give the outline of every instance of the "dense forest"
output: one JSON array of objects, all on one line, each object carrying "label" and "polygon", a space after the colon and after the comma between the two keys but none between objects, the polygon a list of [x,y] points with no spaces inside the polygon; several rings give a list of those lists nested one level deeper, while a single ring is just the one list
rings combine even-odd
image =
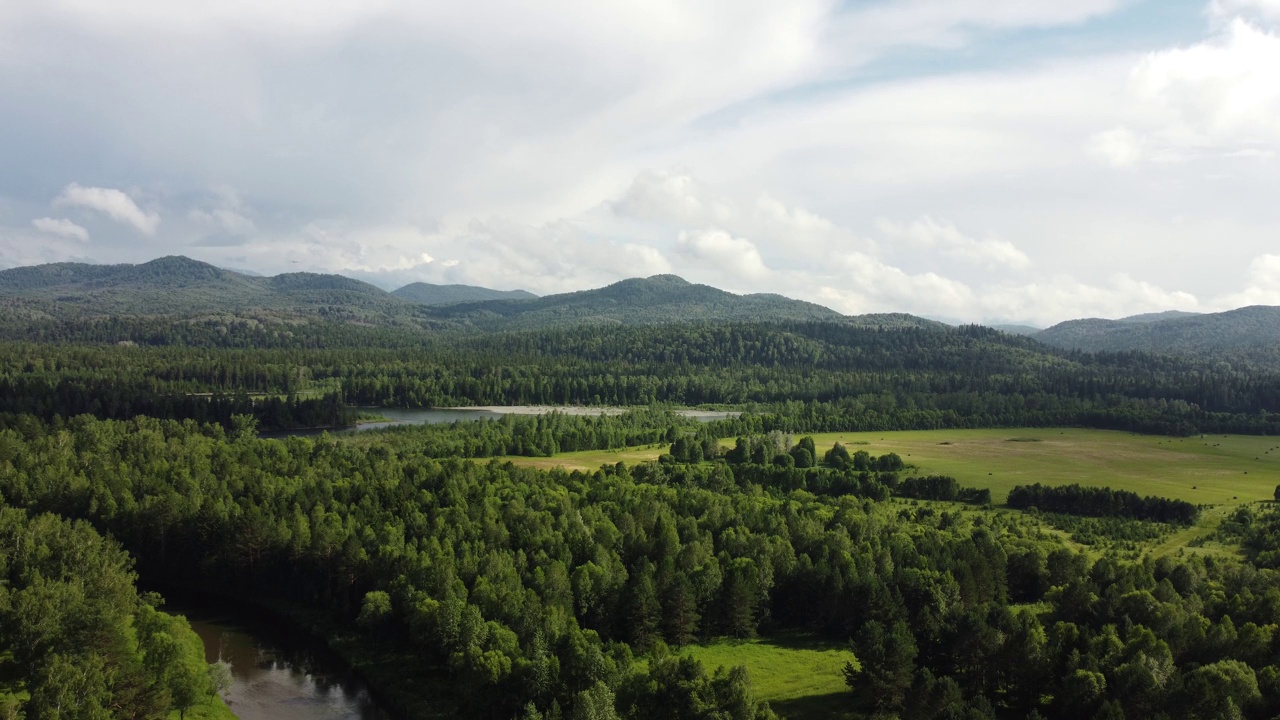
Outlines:
[{"label": "dense forest", "polygon": [[[670,461],[584,473],[544,472],[501,464],[426,457],[409,431],[367,434],[357,442],[258,439],[247,422],[230,435],[218,425],[148,419],[103,421],[84,416],[51,425],[31,416],[9,416],[0,432],[0,494],[13,507],[87,520],[135,554],[139,574],[196,589],[245,594],[322,610],[387,646],[407,645],[423,664],[404,671],[449,678],[468,717],[768,718],[741,673],[712,673],[664,649],[712,636],[745,637],[800,627],[851,640],[849,709],[910,718],[965,717],[1270,717],[1280,710],[1280,669],[1272,638],[1280,607],[1280,575],[1243,560],[1202,557],[1125,562],[1074,552],[1032,519],[1015,512],[927,511],[860,494],[826,494],[756,482],[738,467],[765,473],[804,471],[775,464]],[[815,469],[858,476],[852,467]],[[496,423],[471,423],[477,433]]]},{"label": "dense forest", "polygon": [[[320,635],[367,674],[396,716],[547,720],[768,720],[776,712],[757,698],[745,670],[705,668],[681,649],[718,638],[749,639],[798,632],[839,641],[846,659],[841,707],[849,717],[952,718],[1272,718],[1280,714],[1278,513],[1247,505],[1224,520],[1214,538],[1243,552],[1154,556],[1134,549],[1197,521],[1197,506],[1105,487],[1021,485],[997,508],[989,491],[911,466],[911,457],[814,442],[811,432],[909,429],[1079,426],[1178,435],[1217,433],[1280,434],[1280,376],[1264,365],[1142,352],[1080,353],[978,326],[951,328],[909,316],[846,317],[774,296],[736,296],[664,276],[551,298],[495,300],[428,309],[362,284],[306,274],[259,280],[176,258],[139,267],[48,266],[0,276],[0,469],[0,717],[155,719],[209,697],[225,678],[203,662],[192,630],[138,586],[241,599]],[[548,414],[274,440],[262,431],[347,425],[378,409],[517,404],[627,406],[627,412],[595,416]],[[520,467],[501,458],[657,445],[657,461],[571,472]],[[731,417],[702,424],[671,409],[702,404],[732,410]],[[243,299],[232,311],[190,311],[227,291]],[[701,311],[673,320],[673,307],[697,300]],[[92,311],[98,301],[121,310],[108,318]],[[167,297],[153,314],[131,311]]]},{"label": "dense forest", "polygon": [[1210,363],[1139,353],[1096,355],[1053,350],[1031,340],[976,326],[956,329],[875,328],[828,322],[694,324],[482,334],[426,335],[384,329],[321,324],[293,326],[208,320],[190,323],[144,322],[44,325],[26,341],[5,343],[0,354],[0,411],[52,416],[85,413],[124,420],[136,414],[227,423],[232,414],[254,414],[263,429],[346,424],[353,418],[340,405],[410,407],[529,404],[648,405],[655,403],[732,406],[773,418],[771,427],[791,431],[1057,426],[1072,425],[1185,435],[1201,432],[1280,433],[1280,376],[1264,372],[1227,370]]}]

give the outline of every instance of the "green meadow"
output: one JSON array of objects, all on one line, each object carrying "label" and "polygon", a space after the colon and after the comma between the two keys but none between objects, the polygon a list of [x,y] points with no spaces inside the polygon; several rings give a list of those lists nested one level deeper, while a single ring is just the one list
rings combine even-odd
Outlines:
[{"label": "green meadow", "polygon": [[684,648],[679,652],[696,657],[709,671],[721,667],[743,666],[747,669],[755,697],[768,702],[782,717],[791,719],[832,718],[847,714],[851,698],[843,676],[843,666],[854,657],[846,643],[834,642],[803,634],[785,634],[763,639],[739,641],[723,639],[706,644]]},{"label": "green meadow", "polygon": [[1077,484],[1130,490],[1141,495],[1156,495],[1202,504],[1227,504],[1272,499],[1280,477],[1280,438],[1261,436],[1213,436],[1182,438],[1140,435],[1116,431],[1073,429],[996,429],[814,434],[814,440],[821,451],[837,442],[878,455],[895,451],[922,474],[953,475],[962,485],[990,488],[996,502],[1002,502],[1014,485],[1038,483],[1050,485]]},{"label": "green meadow", "polygon": [[[1117,431],[1057,428],[905,431],[858,433],[818,433],[812,435],[821,453],[837,442],[875,455],[896,452],[920,474],[953,475],[962,485],[990,488],[996,502],[1002,502],[1014,485],[1036,483],[1102,486],[1213,505],[1272,499],[1280,477],[1280,437],[1221,435],[1183,438],[1140,435]],[[515,464],[535,467],[592,470],[621,461],[631,464],[656,459],[668,446],[656,445],[641,448],[563,453],[551,458],[508,457]],[[722,442],[732,447],[732,438]]]}]

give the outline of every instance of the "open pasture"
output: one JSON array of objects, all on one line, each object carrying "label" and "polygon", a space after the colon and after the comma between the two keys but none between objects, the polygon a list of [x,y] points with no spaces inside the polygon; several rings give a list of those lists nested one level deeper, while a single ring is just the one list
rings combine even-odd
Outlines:
[{"label": "open pasture", "polygon": [[805,634],[790,633],[751,641],[717,640],[710,643],[681,649],[679,653],[694,656],[711,672],[720,667],[744,666],[747,670],[755,696],[770,703],[780,716],[789,720],[841,717],[846,714],[851,701],[843,673],[843,666],[854,657],[846,643],[824,640]]},{"label": "open pasture", "polygon": [[[1198,504],[1225,504],[1272,499],[1276,485],[1280,483],[1280,438],[1269,436],[1214,435],[1179,438],[1131,434],[1126,432],[1067,428],[900,431],[857,433],[818,433],[813,435],[820,454],[839,441],[851,451],[864,450],[874,455],[896,452],[920,474],[951,475],[966,486],[990,488],[996,502],[1002,502],[1014,485],[1040,483],[1049,485],[1078,484],[1130,490],[1139,494],[1181,499]],[[505,457],[518,465],[546,468],[559,467],[589,471],[620,461],[630,464],[655,459],[666,450],[665,444],[642,448],[564,453],[551,458]],[[722,444],[731,448],[734,439],[725,439]]]},{"label": "open pasture", "polygon": [[996,429],[814,434],[819,451],[824,451],[837,441],[846,444],[851,451],[862,449],[876,455],[895,451],[922,474],[953,475],[962,485],[990,488],[995,502],[1002,502],[1014,485],[1031,484],[1105,486],[1201,504],[1224,504],[1271,499],[1280,477],[1280,438],[1264,436],[1197,436],[1186,438],[1140,435],[1125,432],[1066,428],[1062,429]]}]

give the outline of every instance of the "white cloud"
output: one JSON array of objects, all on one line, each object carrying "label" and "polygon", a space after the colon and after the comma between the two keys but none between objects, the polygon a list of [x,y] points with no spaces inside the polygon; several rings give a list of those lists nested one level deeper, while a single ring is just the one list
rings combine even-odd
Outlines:
[{"label": "white cloud", "polygon": [[130,225],[145,235],[154,235],[161,219],[157,213],[142,211],[129,195],[117,189],[96,187],[87,187],[71,182],[54,201],[55,206],[62,207],[67,206],[82,207],[98,211],[119,222]]},{"label": "white cloud", "polygon": [[757,281],[768,275],[769,270],[755,245],[747,239],[733,237],[723,230],[711,228],[702,230],[681,232],[678,239],[678,251],[685,257],[701,262],[708,268],[727,275],[731,282]]},{"label": "white cloud", "polygon": [[734,212],[727,202],[716,197],[687,171],[656,172],[651,170],[644,170],[635,177],[621,197],[607,203],[608,207],[621,216],[642,221],[653,221],[665,223],[692,224],[729,221]]},{"label": "white cloud", "polygon": [[[1220,0],[1205,14],[1185,13],[1204,41],[1161,50],[1176,12],[1144,36],[1127,13],[1118,33],[1105,15],[1121,6],[1139,15],[1152,5],[1113,0],[708,1],[554,0],[537,5],[498,0],[250,3],[53,0],[0,5],[0,125],[16,129],[0,140],[0,157],[37,160],[5,163],[16,196],[0,199],[0,224],[21,224],[48,211],[44,189],[94,177],[77,205],[105,213],[122,224],[93,223],[93,254],[105,260],[141,260],[174,251],[172,237],[224,264],[270,272],[297,269],[354,273],[386,284],[417,279],[558,292],[667,271],[739,290],[771,290],[840,305],[840,309],[1051,321],[1082,314],[1123,314],[1267,287],[1238,277],[1251,260],[1274,250],[1277,228],[1270,188],[1278,185],[1273,12],[1279,0]],[[1019,35],[1019,29],[1065,27],[1071,32]],[[56,240],[24,226],[23,242]],[[887,234],[875,221],[881,217],[900,219]]]},{"label": "white cloud", "polygon": [[1176,48],[1149,54],[1133,70],[1133,83],[1139,98],[1171,110],[1177,123],[1165,130],[1169,142],[1194,147],[1230,145],[1235,146],[1251,143],[1280,143],[1280,37],[1238,17],[1231,21],[1222,34],[1185,48]]},{"label": "white cloud", "polygon": [[188,214],[188,218],[199,225],[217,232],[239,237],[248,237],[258,232],[258,228],[252,217],[254,210],[235,189],[225,186],[212,188],[212,197],[200,207],[192,208]]},{"label": "white cloud", "polygon": [[1117,127],[1094,134],[1090,137],[1086,147],[1089,154],[1102,160],[1115,167],[1131,167],[1143,159],[1145,140],[1127,127]]},{"label": "white cloud", "polygon": [[1208,13],[1212,19],[1230,21],[1240,17],[1255,18],[1260,21],[1280,23],[1280,0],[1212,0],[1209,6]]},{"label": "white cloud", "polygon": [[962,47],[976,31],[1073,25],[1110,12],[1121,5],[1122,0],[1079,0],[1075,2],[1056,2],[1052,0],[900,0],[893,2],[859,3],[852,6],[854,10],[835,19],[833,37],[852,48],[855,57],[862,59],[888,48],[910,45],[938,47]]},{"label": "white cloud", "polygon": [[355,226],[341,222],[314,222],[296,230],[276,235],[249,246],[201,248],[202,255],[226,263],[233,261],[267,273],[287,271],[337,272],[364,279],[389,289],[415,281],[473,284],[500,289],[524,288],[540,294],[572,291],[625,278],[672,272],[672,266],[660,250],[643,243],[595,236],[577,222],[559,221],[538,226],[521,224],[496,218],[471,221],[430,230],[411,225]]},{"label": "white cloud", "polygon": [[189,218],[198,223],[235,236],[246,236],[256,232],[257,228],[253,220],[234,210],[223,208],[218,208],[207,210],[197,208],[190,211]]},{"label": "white cloud", "polygon": [[65,234],[50,234],[44,231],[30,227],[14,227],[0,226],[0,267],[14,267],[66,261],[93,261],[85,257],[86,243],[77,237],[70,237]]},{"label": "white cloud", "polygon": [[829,258],[830,266],[838,272],[815,283],[820,302],[832,303],[836,309],[849,314],[862,314],[876,312],[909,312],[938,316],[944,311],[962,314],[971,312],[975,295],[973,290],[963,283],[930,272],[911,274],[877,259],[860,253],[844,253]]},{"label": "white cloud", "polygon": [[1067,275],[1056,275],[1022,285],[1000,285],[984,288],[976,316],[1005,319],[1024,319],[1046,326],[1063,320],[1082,317],[1116,318],[1134,314],[1175,309],[1191,311],[1199,309],[1200,304],[1195,296],[1187,292],[1166,290],[1150,282],[1135,279],[1126,273],[1115,273],[1100,284],[1083,282]]},{"label": "white cloud", "polygon": [[1214,305],[1222,310],[1251,305],[1280,305],[1280,255],[1264,254],[1253,259],[1245,275],[1243,286],[1238,292],[1229,293],[1215,300]]},{"label": "white cloud", "polygon": [[31,225],[42,232],[67,238],[86,242],[91,238],[87,229],[65,218],[59,219],[44,217],[31,220]]},{"label": "white cloud", "polygon": [[992,268],[1001,268],[1024,271],[1031,263],[1029,257],[1009,241],[991,238],[979,240],[964,234],[955,225],[935,222],[931,217],[926,216],[907,224],[899,224],[883,218],[877,223],[881,232],[893,239],[903,241],[919,249],[934,250],[950,257]]}]

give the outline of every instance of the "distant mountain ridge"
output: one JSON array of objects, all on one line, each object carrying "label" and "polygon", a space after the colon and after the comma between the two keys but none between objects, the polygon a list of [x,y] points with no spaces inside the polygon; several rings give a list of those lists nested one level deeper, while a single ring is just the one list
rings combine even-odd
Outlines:
[{"label": "distant mountain ridge", "polygon": [[1280,358],[1280,306],[1250,306],[1220,313],[1198,314],[1174,312],[1112,320],[1093,318],[1063,322],[1033,335],[1039,341],[1063,348],[1090,351],[1142,351],[1200,355],[1228,352],[1251,357]]},{"label": "distant mountain ridge", "polygon": [[436,306],[481,302],[492,300],[516,300],[533,299],[538,296],[524,290],[501,291],[482,287],[459,284],[434,284],[422,282],[416,282],[394,290],[391,294],[419,305]]},{"label": "distant mountain ridge", "polygon": [[1116,322],[1131,323],[1144,323],[1161,321],[1196,316],[1201,313],[1173,310],[1159,312],[1134,315],[1120,318]]},{"label": "distant mountain ridge", "polygon": [[168,256],[137,265],[98,265],[71,263],[16,268],[0,272],[0,297],[18,298],[43,307],[50,316],[150,315],[180,315],[251,310],[272,310],[313,313],[322,307],[340,307],[352,312],[395,312],[413,305],[367,283],[337,275],[290,273],[270,277],[250,276],[180,256]]},{"label": "distant mountain ridge", "polygon": [[[11,326],[57,319],[158,316],[180,318],[227,314],[265,314],[382,326],[452,330],[505,331],[584,325],[626,325],[734,321],[818,321],[867,327],[947,329],[943,323],[899,313],[847,316],[817,304],[768,293],[739,295],[670,275],[626,279],[604,287],[541,297],[522,291],[500,291],[470,286],[415,283],[391,292],[339,274],[289,273],[268,277],[228,270],[182,256],[170,256],[135,265],[51,264],[0,270],[0,320]],[[1089,351],[1146,351],[1258,361],[1280,368],[1280,307],[1254,306],[1221,313],[1197,314],[1174,311],[1133,316],[1117,320],[1091,319],[1071,320],[1040,331],[1029,327],[1001,326],[1005,332],[1022,334],[1056,347]]]},{"label": "distant mountain ridge", "polygon": [[437,309],[438,316],[481,329],[534,328],[579,324],[610,324],[629,325],[667,322],[733,320],[839,320],[846,317],[822,306],[773,294],[737,295],[705,285],[695,284],[673,275],[657,275],[652,277],[626,279],[601,288],[547,296],[526,300],[500,300],[454,305]]},{"label": "distant mountain ridge", "polygon": [[371,284],[336,274],[290,273],[267,277],[228,270],[182,256],[169,256],[136,265],[53,264],[0,270],[0,301],[10,322],[106,317],[194,317],[230,313],[265,313],[287,317],[316,317],[340,322],[441,329],[502,331],[586,324],[625,325],[730,321],[826,321],[885,328],[946,328],[942,323],[896,313],[848,317],[821,305],[767,293],[739,295],[670,275],[626,279],[601,288],[540,297],[521,291],[500,291],[468,286],[408,285],[391,294]]}]

